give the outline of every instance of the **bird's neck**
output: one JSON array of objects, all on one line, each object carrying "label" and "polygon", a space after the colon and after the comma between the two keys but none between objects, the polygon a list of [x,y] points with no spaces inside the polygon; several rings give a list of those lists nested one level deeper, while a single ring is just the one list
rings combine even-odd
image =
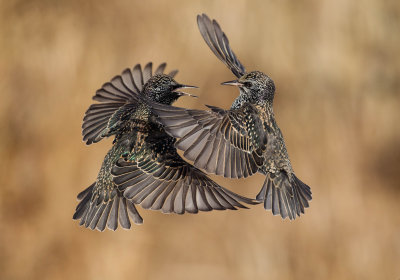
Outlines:
[{"label": "bird's neck", "polygon": [[242,94],[240,94],[234,101],[231,106],[231,109],[237,109],[243,106],[244,104],[249,102],[250,101],[247,96],[248,95]]},{"label": "bird's neck", "polygon": [[274,117],[274,113],[272,104],[270,103],[266,103],[262,105],[259,106],[263,108],[263,109],[269,116]]},{"label": "bird's neck", "polygon": [[256,101],[256,105],[257,105],[264,108],[265,110],[270,111],[272,112],[273,106],[273,100],[261,100],[257,102]]},{"label": "bird's neck", "polygon": [[248,103],[262,107],[271,107],[272,109],[273,103],[274,94],[268,94],[264,92],[251,91],[247,90],[247,91],[241,87],[239,89],[240,93],[239,95],[234,101],[231,107],[231,109],[237,109],[243,106],[243,104]]},{"label": "bird's neck", "polygon": [[231,109],[237,109],[241,107],[246,103],[250,103],[258,106],[263,108],[267,111],[271,111],[272,113],[273,104],[273,100],[254,100],[247,95],[248,94],[241,93],[234,101],[231,106]]},{"label": "bird's neck", "polygon": [[253,103],[251,99],[247,93],[245,92],[243,88],[239,88],[239,95],[234,101],[231,106],[231,109],[237,109],[241,107],[246,103]]}]

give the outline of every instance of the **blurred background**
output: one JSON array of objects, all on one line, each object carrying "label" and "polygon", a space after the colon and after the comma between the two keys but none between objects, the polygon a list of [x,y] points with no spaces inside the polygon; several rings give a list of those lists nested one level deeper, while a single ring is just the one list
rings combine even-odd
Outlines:
[{"label": "blurred background", "polygon": [[[0,279],[270,279],[400,279],[400,97],[400,2],[396,0],[347,1],[343,0],[275,1],[164,1],[0,1],[0,165]],[[199,99],[181,99],[176,105],[202,109],[206,103],[228,108],[238,93],[235,88],[220,86],[220,82],[233,79],[233,75],[209,50],[197,30],[196,15],[203,12],[218,20],[230,39],[232,47],[248,70],[260,70],[269,74],[276,82],[275,115],[284,134],[296,175],[312,187],[313,200],[305,215],[291,222],[274,216],[260,205],[248,210],[202,213],[198,215],[168,215],[139,208],[145,224],[126,230],[98,232],[82,228],[71,218],[77,204],[76,194],[94,182],[106,151],[111,147],[112,138],[95,145],[87,146],[81,140],[81,125],[84,112],[92,102],[91,97],[100,86],[127,67],[152,61],[156,64],[167,61],[169,70],[179,68],[177,80],[183,83],[197,85],[201,89],[192,91]],[[230,180],[212,176],[217,182],[241,194],[255,197],[263,182],[263,176],[257,175],[245,180]]]}]

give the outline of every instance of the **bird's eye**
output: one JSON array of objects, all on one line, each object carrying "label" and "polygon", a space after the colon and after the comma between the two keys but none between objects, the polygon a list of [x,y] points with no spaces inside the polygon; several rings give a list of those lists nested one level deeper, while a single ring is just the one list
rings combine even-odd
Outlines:
[{"label": "bird's eye", "polygon": [[251,82],[245,82],[243,85],[248,88],[251,88],[252,85]]}]

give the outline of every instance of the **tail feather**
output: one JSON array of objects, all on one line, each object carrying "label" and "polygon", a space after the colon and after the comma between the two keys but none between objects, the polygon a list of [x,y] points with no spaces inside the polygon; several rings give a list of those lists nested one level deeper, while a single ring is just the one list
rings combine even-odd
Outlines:
[{"label": "tail feather", "polygon": [[305,184],[293,174],[288,176],[285,172],[280,172],[278,173],[268,173],[267,177],[261,190],[257,196],[256,199],[260,201],[264,201],[264,208],[267,210],[272,210],[273,215],[278,215],[279,213],[284,220],[287,217],[292,220],[304,213],[304,208],[309,207],[309,202],[312,198],[310,187]]},{"label": "tail feather", "polygon": [[86,228],[95,229],[102,231],[107,227],[111,230],[115,231],[118,227],[118,223],[125,229],[130,229],[131,225],[130,218],[136,224],[142,224],[144,221],[136,209],[132,201],[128,200],[119,193],[116,194],[107,201],[102,201],[98,203],[96,198],[93,197],[93,190],[96,184],[94,183],[79,194],[77,199],[81,200],[77,207],[73,217],[74,220],[80,220],[80,225],[84,225]]}]

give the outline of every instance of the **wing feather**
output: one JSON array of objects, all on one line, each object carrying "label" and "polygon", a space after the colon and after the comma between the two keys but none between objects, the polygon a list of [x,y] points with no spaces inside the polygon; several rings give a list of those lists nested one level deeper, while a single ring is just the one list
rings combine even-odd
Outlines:
[{"label": "wing feather", "polygon": [[246,72],[244,67],[237,58],[230,46],[228,38],[222,30],[217,21],[213,20],[211,21],[206,14],[202,14],[197,16],[197,22],[199,30],[203,38],[209,47],[216,56],[232,71],[235,76],[239,77],[243,76]]},{"label": "wing feather", "polygon": [[[93,97],[94,100],[100,102],[99,104],[92,104],[86,112],[83,120],[82,131],[83,139],[88,145],[99,141],[103,138],[112,135],[108,133],[109,121],[117,110],[127,104],[138,104],[138,96],[141,92],[145,83],[152,77],[152,63],[150,62],[145,65],[143,72],[140,64],[135,65],[132,69],[126,69],[119,75],[112,78],[110,82],[105,83],[95,94]],[[162,63],[157,69],[155,74],[162,74],[166,67],[166,63]],[[169,73],[172,77],[176,75],[178,71],[176,70]]]},{"label": "wing feather", "polygon": [[267,142],[267,133],[264,129],[258,110],[255,105],[247,104],[238,109],[224,110],[213,106],[209,106],[210,110],[194,110],[159,104],[151,102],[150,106],[168,133],[178,139],[175,145],[184,152],[184,157],[194,162],[195,166],[212,173],[230,178],[240,178],[247,177],[255,173],[263,163],[262,152],[265,150]]},{"label": "wing feather", "polygon": [[247,208],[241,203],[255,204],[255,201],[231,192],[220,186],[210,179],[201,171],[181,159],[173,146],[164,153],[157,153],[149,148],[146,154],[138,159],[130,160],[129,156],[119,159],[112,171],[114,178],[114,182],[117,186],[119,190],[124,192],[124,197],[132,201],[136,204],[141,204],[143,208],[150,209],[160,210],[165,213],[171,213],[184,214],[185,212],[194,213],[201,211],[218,210],[242,208]]}]

